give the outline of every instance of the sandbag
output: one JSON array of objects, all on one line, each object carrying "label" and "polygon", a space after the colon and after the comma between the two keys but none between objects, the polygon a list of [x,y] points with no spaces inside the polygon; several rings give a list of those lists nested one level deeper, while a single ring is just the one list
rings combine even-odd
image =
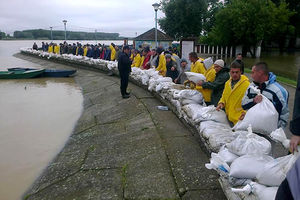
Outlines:
[{"label": "sandbag", "polygon": [[203,59],[203,63],[207,71],[214,63],[213,60],[211,57],[206,58],[204,61]]},{"label": "sandbag", "polygon": [[275,141],[282,143],[283,146],[287,149],[291,148],[290,147],[290,140],[288,139],[287,138],[285,133],[283,129],[282,128],[278,128],[280,129],[277,129],[270,134],[270,137]]},{"label": "sandbag", "polygon": [[224,146],[223,145],[218,153],[218,154],[227,164],[231,164],[234,160],[238,158],[240,156],[236,156],[238,155],[232,153]]},{"label": "sandbag", "polygon": [[[180,99],[180,100],[183,104],[184,105],[192,103],[197,104],[203,105],[204,101],[203,96],[199,91],[195,90],[185,89],[187,90],[181,90],[178,94],[174,94],[175,97]],[[189,100],[191,101],[186,101],[183,103],[184,100]]]},{"label": "sandbag", "polygon": [[[245,130],[247,129],[249,125],[251,125],[254,132],[264,134],[270,134],[271,132],[276,130],[278,126],[278,118],[279,116],[273,104],[269,99],[262,95],[263,98],[261,102],[257,104],[248,110],[243,120],[238,122],[233,128],[235,130]],[[266,125],[266,121],[267,119],[267,123]]]},{"label": "sandbag", "polygon": [[236,178],[241,178],[254,179],[263,169],[266,164],[267,163],[274,159],[270,156],[266,155],[244,155],[234,160],[230,166],[230,171],[229,175]]},{"label": "sandbag", "polygon": [[298,158],[299,156],[299,152],[294,152],[296,153],[292,154],[282,157],[280,157],[271,161],[267,163],[263,169],[256,177],[259,183],[269,186],[279,186],[286,177],[287,173],[294,164]]},{"label": "sandbag", "polygon": [[221,173],[228,174],[229,170],[230,172],[230,168],[227,164],[219,155],[215,153],[211,153],[210,163],[206,163],[205,166],[208,169],[213,169]]},{"label": "sandbag", "polygon": [[206,78],[203,74],[192,72],[185,72],[186,75],[188,80],[189,80],[197,84],[199,81],[205,81],[206,79]]},{"label": "sandbag", "polygon": [[275,200],[276,195],[278,188],[279,187],[267,187],[254,182],[251,182],[244,187],[240,189],[232,188],[232,191],[236,193],[243,193],[247,195],[251,194],[252,193],[258,198],[256,199],[263,200]]},{"label": "sandbag", "polygon": [[229,151],[240,156],[248,154],[253,154],[258,155],[265,154],[269,154],[271,150],[271,143],[266,139],[253,133],[252,132],[251,127],[249,127],[248,130],[247,134],[243,133],[242,133],[234,140],[230,143],[225,145]]},{"label": "sandbag", "polygon": [[203,107],[198,113],[199,114],[195,115],[193,119],[199,122],[210,120],[221,123],[225,124],[229,124],[226,114],[223,110],[217,111],[215,106],[212,105],[212,106]]},{"label": "sandbag", "polygon": [[197,115],[198,111],[202,108],[204,107],[198,104],[189,104],[184,106],[183,105],[182,110],[185,112],[189,118],[194,119],[194,116]]}]

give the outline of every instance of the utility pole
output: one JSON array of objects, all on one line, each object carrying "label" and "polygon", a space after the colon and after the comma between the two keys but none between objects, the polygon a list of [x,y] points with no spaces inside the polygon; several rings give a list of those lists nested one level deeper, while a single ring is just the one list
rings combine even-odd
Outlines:
[{"label": "utility pole", "polygon": [[52,32],[53,27],[50,27],[50,31],[51,35],[50,34],[51,42],[53,41]]},{"label": "utility pole", "polygon": [[97,45],[97,29],[95,29],[95,41]]},{"label": "utility pole", "polygon": [[152,5],[154,7],[155,13],[155,41],[156,49],[158,47],[157,36],[157,12],[159,8],[160,4],[156,3]]},{"label": "utility pole", "polygon": [[63,20],[65,32],[65,42],[67,40],[66,37],[66,26],[67,20]]}]

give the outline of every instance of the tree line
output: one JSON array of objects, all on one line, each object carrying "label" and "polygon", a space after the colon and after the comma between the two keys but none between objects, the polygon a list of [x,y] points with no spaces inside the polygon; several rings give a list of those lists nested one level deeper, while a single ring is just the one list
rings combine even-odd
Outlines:
[{"label": "tree line", "polygon": [[[53,30],[52,33],[52,39],[51,36],[51,32],[50,30],[38,29],[34,29],[32,30],[14,31],[13,36],[14,39],[35,39],[52,40],[50,39],[57,40],[64,40],[65,38],[65,32],[63,31]],[[119,33],[110,33],[98,32],[94,33],[90,32],[83,32],[67,31],[66,33],[68,41],[69,40],[103,40],[108,39],[112,40],[117,39],[123,39],[119,37]],[[0,39],[4,39],[8,36],[4,34],[6,33],[0,32]]]},{"label": "tree line", "polygon": [[276,46],[282,51],[287,48],[290,49],[295,49],[296,39],[300,37],[300,0],[226,0],[222,1],[216,0],[162,0],[162,10],[165,14],[165,17],[159,20],[160,27],[168,34],[178,40],[182,38],[193,37],[199,38],[199,42],[214,45],[231,46],[242,45],[243,49],[243,55],[249,52],[253,55],[250,47],[263,46]]}]

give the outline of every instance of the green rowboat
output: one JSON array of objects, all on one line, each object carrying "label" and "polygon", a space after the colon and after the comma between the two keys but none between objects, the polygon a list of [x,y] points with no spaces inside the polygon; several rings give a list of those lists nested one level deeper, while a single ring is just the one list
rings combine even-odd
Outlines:
[{"label": "green rowboat", "polygon": [[37,69],[39,70],[22,71],[0,71],[0,79],[26,79],[33,78],[37,76],[38,76],[44,72],[44,69]]}]

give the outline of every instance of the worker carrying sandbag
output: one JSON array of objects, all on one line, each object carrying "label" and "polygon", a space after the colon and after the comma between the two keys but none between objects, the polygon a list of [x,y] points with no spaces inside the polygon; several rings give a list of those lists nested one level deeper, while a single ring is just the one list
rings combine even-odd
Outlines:
[{"label": "worker carrying sandbag", "polygon": [[[287,90],[283,87],[276,81],[276,77],[273,73],[269,71],[267,63],[263,62],[259,62],[252,67],[252,75],[253,81],[246,91],[245,95],[242,101],[242,107],[244,110],[248,110],[257,104],[263,101],[263,97],[255,92],[251,86],[256,86],[260,90],[261,94],[270,100],[273,104],[279,115],[277,127],[286,127],[289,115],[288,104],[288,94]],[[243,120],[245,113],[239,118]],[[268,118],[264,120],[269,120]]]},{"label": "worker carrying sandbag", "polygon": [[[243,120],[239,121],[233,128],[233,130],[247,130],[248,126],[251,125],[254,132],[264,134],[269,134],[277,129],[278,122],[278,118],[279,116],[277,111],[272,103],[268,98],[263,95],[261,95],[260,90],[251,85],[250,84],[249,89],[250,89],[258,94],[262,96],[262,102],[258,103],[248,110]],[[268,119],[268,125],[267,127],[264,120]]]}]

